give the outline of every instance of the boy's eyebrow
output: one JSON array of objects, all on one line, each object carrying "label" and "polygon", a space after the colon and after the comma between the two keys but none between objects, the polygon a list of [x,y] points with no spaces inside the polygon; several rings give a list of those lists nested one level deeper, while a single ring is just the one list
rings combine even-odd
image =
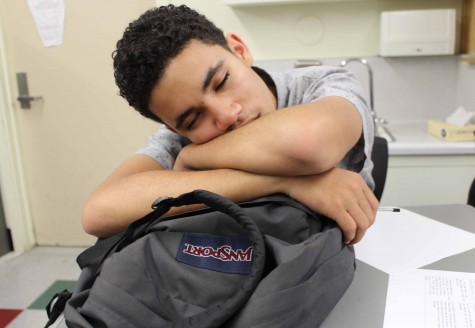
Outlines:
[{"label": "boy's eyebrow", "polygon": [[203,91],[205,91],[209,86],[214,76],[222,67],[225,61],[221,60],[215,65],[210,67],[207,72],[205,79],[203,81]]},{"label": "boy's eyebrow", "polygon": [[[203,78],[203,83],[202,90],[205,91],[209,86],[210,85],[213,78],[216,74],[222,67],[225,61],[221,60],[215,65],[210,67],[209,68],[204,79]],[[188,116],[192,113],[193,109],[194,108],[189,108],[183,112],[178,115],[175,120],[175,128],[178,129],[180,128],[187,116]]]}]

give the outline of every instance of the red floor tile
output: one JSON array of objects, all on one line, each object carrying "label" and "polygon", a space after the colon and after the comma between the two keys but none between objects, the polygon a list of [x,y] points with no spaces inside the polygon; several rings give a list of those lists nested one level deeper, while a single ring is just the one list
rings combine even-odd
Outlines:
[{"label": "red floor tile", "polygon": [[14,309],[0,309],[0,328],[4,328],[5,327],[16,317],[24,310]]}]

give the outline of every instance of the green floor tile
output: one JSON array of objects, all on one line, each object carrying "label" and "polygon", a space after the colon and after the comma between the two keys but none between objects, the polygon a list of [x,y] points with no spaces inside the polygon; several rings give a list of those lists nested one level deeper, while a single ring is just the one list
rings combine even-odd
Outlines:
[{"label": "green floor tile", "polygon": [[72,292],[75,287],[76,281],[64,280],[57,280],[27,308],[30,309],[45,309],[47,305],[51,299],[56,293],[61,292],[65,289]]}]

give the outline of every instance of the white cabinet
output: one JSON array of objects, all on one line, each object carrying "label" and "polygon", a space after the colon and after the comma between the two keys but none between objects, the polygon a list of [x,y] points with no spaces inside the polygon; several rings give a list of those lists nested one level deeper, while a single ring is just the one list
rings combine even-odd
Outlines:
[{"label": "white cabinet", "polygon": [[398,206],[402,207],[422,205],[453,204],[466,204],[470,185],[475,175],[475,155],[433,155],[417,156],[412,155],[408,156],[390,156],[388,172],[386,183],[381,202],[382,206]]},{"label": "white cabinet", "polygon": [[383,56],[415,56],[438,55],[447,55],[454,54],[455,48],[456,13],[455,9],[428,9],[424,10],[388,11],[381,13],[380,54]]}]

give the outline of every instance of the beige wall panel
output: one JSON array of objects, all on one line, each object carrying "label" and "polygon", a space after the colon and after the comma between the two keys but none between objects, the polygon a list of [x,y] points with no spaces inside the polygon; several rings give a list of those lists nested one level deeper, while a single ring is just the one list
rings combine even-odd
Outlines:
[{"label": "beige wall panel", "polygon": [[13,104],[20,133],[20,141],[32,216],[38,245],[89,245],[94,239],[83,232],[80,222],[82,204],[89,192],[124,159],[145,143],[149,134],[156,130],[156,124],[143,118],[128,106],[124,100],[118,96],[113,77],[111,54],[125,27],[142,12],[155,5],[155,1],[103,0],[99,1],[87,0],[75,1],[65,0],[65,24],[63,45],[50,48],[43,47],[26,1],[4,0],[0,6],[0,18],[5,32],[7,59],[9,65],[12,99],[17,99],[15,75],[17,71],[28,73],[30,95],[42,96],[44,100],[35,102],[30,110],[21,109],[18,103]]}]

